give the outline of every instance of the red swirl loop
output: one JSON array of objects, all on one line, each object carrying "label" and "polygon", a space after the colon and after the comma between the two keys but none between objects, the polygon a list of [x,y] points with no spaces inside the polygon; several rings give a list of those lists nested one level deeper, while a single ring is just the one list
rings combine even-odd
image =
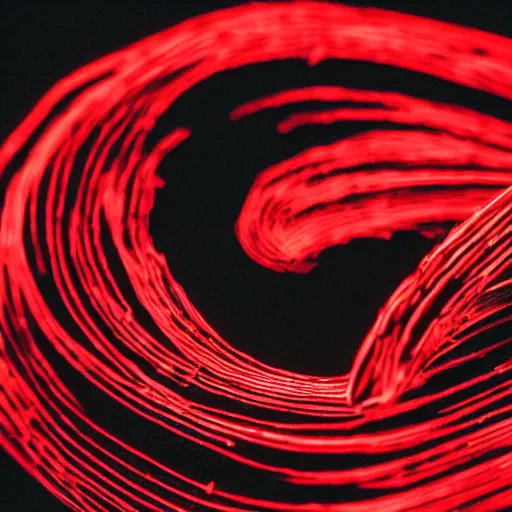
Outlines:
[{"label": "red swirl loop", "polygon": [[[295,114],[278,124],[282,133],[304,125],[337,123],[352,120],[383,121],[409,126],[409,130],[375,130],[307,150],[260,173],[248,195],[235,227],[238,240],[249,257],[276,272],[309,272],[321,251],[359,237],[388,238],[399,230],[416,230],[427,236],[443,231],[446,222],[460,222],[388,299],[363,342],[349,374],[331,378],[302,375],[263,364],[224,341],[194,307],[153,244],[149,231],[149,215],[162,180],[156,175],[161,159],[179,145],[191,143],[193,132],[179,126],[148,152],[144,145],[157,120],[188,90],[218,72],[277,59],[306,59],[312,66],[324,59],[349,59],[389,65],[430,75],[511,100],[512,44],[509,39],[467,28],[376,9],[360,9],[313,2],[246,5],[197,17],[84,67],[53,87],[0,148],[0,181],[5,188],[0,223],[0,444],[28,471],[73,510],[258,510],[306,511],[493,510],[512,505],[510,384],[511,380],[510,337],[499,328],[511,321],[511,203],[512,125],[466,108],[423,100],[397,93],[319,86],[284,91],[240,106],[231,114],[234,121],[258,111],[312,100],[330,104],[326,109]],[[122,440],[92,420],[46,355],[47,345],[106,396],[174,437],[296,489],[312,486],[360,489],[360,499],[282,501],[261,485],[242,495],[221,473],[201,482]],[[127,275],[134,295],[149,317],[138,318],[118,279],[121,269]],[[65,319],[55,311],[55,296],[65,307]],[[230,404],[245,404],[244,414],[236,413]],[[422,393],[431,382],[437,383],[435,392]],[[123,268],[115,267],[111,247]],[[187,389],[202,391],[191,399]],[[69,186],[79,175],[79,187]]]}]

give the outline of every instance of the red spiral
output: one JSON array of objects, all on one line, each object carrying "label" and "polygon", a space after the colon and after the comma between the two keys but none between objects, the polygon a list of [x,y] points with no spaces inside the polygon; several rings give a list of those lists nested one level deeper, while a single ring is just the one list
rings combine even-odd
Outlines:
[{"label": "red spiral", "polygon": [[[264,109],[310,101],[327,103],[326,109],[290,115],[277,126],[284,133],[304,125],[378,120],[408,126],[409,130],[375,130],[306,150],[261,172],[246,199],[236,225],[238,240],[250,259],[277,272],[309,272],[322,250],[362,237],[387,238],[399,230],[415,230],[426,236],[442,233],[447,222],[460,222],[388,299],[361,345],[349,374],[330,378],[303,375],[264,365],[221,338],[196,309],[155,248],[149,233],[149,218],[158,188],[165,184],[157,174],[160,160],[179,145],[192,143],[194,133],[176,119],[176,128],[147,152],[145,143],[157,120],[187,91],[216,73],[252,64],[287,59],[305,59],[312,66],[325,59],[359,60],[417,71],[512,100],[512,42],[507,38],[435,21],[381,10],[349,8],[327,3],[294,2],[254,3],[197,17],[84,67],[55,85],[0,148],[0,179],[4,190],[0,229],[0,444],[29,472],[73,510],[273,510],[294,511],[495,510],[512,505],[511,382],[510,337],[503,328],[511,319],[511,203],[512,125],[463,107],[422,100],[397,93],[319,86],[283,91],[240,106],[230,115],[233,122]],[[178,470],[176,465],[150,456],[93,421],[47,356],[41,339],[93,385],[127,410],[190,445],[197,445],[227,462],[298,490],[315,486],[341,489],[348,498],[322,501],[280,499],[264,486],[249,485],[244,495],[220,472],[201,482]],[[140,319],[118,283],[121,270],[127,275],[133,292],[148,316]],[[65,305],[66,319],[55,312],[56,300]],[[121,266],[112,263],[112,246]],[[243,415],[231,405],[244,404]],[[79,187],[69,186],[78,175]]]}]

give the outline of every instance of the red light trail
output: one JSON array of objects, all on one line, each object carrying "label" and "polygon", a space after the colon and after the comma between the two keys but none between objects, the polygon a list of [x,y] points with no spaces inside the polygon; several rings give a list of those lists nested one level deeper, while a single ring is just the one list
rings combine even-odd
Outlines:
[{"label": "red light trail", "polygon": [[[90,64],[57,83],[0,147],[0,178],[4,192],[0,229],[0,445],[52,493],[74,510],[253,510],[310,511],[493,510],[512,505],[512,438],[510,338],[500,328],[512,319],[511,216],[512,125],[467,108],[410,97],[399,93],[320,86],[281,91],[240,106],[230,114],[233,122],[266,109],[310,101],[327,103],[324,109],[290,115],[277,126],[281,134],[304,126],[359,121],[387,121],[410,129],[373,130],[322,146],[312,147],[261,172],[254,182],[234,229],[247,256],[273,271],[306,273],[324,249],[361,237],[388,238],[398,230],[415,230],[428,237],[446,232],[446,222],[458,223],[387,300],[362,344],[349,374],[330,378],[299,374],[262,364],[220,337],[195,308],[154,246],[149,231],[149,217],[158,189],[166,184],[157,174],[161,160],[179,145],[193,143],[194,131],[176,121],[176,129],[147,151],[144,145],[156,122],[179,97],[214,74],[247,65],[287,59],[304,59],[312,66],[325,59],[358,60],[419,72],[508,99],[512,99],[512,42],[507,38],[445,23],[392,12],[312,2],[255,3],[199,16]],[[199,482],[120,439],[91,419],[39,345],[40,337],[102,394],[178,439],[198,445],[236,466],[250,468],[288,486],[332,486],[362,491],[357,500],[285,502],[254,485],[241,494],[221,472]],[[108,245],[113,247],[135,295],[158,329],[158,336],[139,317],[118,283],[119,265],[112,263]],[[66,318],[55,311],[56,296],[65,307]],[[323,456],[331,462],[322,469],[314,465]],[[246,404],[242,415],[230,404]],[[201,390],[191,400],[188,389]],[[68,185],[79,175],[78,188]]]}]

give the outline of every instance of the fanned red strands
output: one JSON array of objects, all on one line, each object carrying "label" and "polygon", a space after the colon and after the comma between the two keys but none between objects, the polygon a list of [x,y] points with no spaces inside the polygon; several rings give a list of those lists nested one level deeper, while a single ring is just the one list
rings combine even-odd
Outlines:
[{"label": "fanned red strands", "polygon": [[[5,189],[0,228],[0,443],[25,469],[74,510],[210,510],[305,511],[491,510],[512,505],[512,408],[510,404],[512,364],[508,355],[498,365],[485,363],[511,341],[496,328],[511,320],[511,287],[512,125],[472,110],[391,93],[322,86],[280,92],[238,107],[232,114],[233,121],[265,109],[314,100],[331,103],[322,110],[291,115],[277,126],[282,133],[307,125],[359,120],[400,123],[414,130],[376,130],[309,149],[260,173],[247,197],[236,226],[237,237],[249,257],[276,272],[309,272],[322,250],[361,237],[388,238],[398,230],[416,230],[428,236],[442,232],[447,222],[460,222],[387,300],[360,348],[349,374],[331,378],[303,375],[270,367],[239,351],[216,333],[189,301],[149,236],[149,217],[157,189],[165,184],[156,174],[161,159],[179,145],[191,143],[194,134],[185,126],[178,127],[147,153],[143,146],[157,119],[184,93],[217,72],[278,59],[304,59],[313,65],[324,59],[350,59],[401,67],[512,100],[512,44],[509,39],[440,22],[374,9],[359,9],[312,2],[250,4],[201,16],[97,61],[56,84],[0,148],[1,182]],[[278,500],[263,487],[251,486],[243,496],[222,474],[211,473],[211,481],[196,481],[122,441],[91,420],[37,343],[42,335],[59,355],[102,393],[174,437],[197,443],[235,465],[246,466],[293,486],[357,486],[361,497],[325,502],[290,503]],[[159,336],[151,335],[120,288],[104,244],[113,243],[137,298],[159,328]],[[64,326],[48,296],[49,286],[58,293],[71,320]],[[336,454],[336,467],[311,469],[310,460]],[[78,190],[68,189],[71,174],[81,176]],[[244,415],[233,412],[228,403],[246,404]],[[183,390],[200,388],[197,401]],[[246,453],[241,444],[267,448]],[[267,454],[282,455],[280,468]],[[161,380],[147,374],[146,367],[154,367]],[[478,360],[480,372],[464,370]],[[431,382],[437,382],[434,392],[422,392]],[[88,143],[85,162],[77,156]]]}]

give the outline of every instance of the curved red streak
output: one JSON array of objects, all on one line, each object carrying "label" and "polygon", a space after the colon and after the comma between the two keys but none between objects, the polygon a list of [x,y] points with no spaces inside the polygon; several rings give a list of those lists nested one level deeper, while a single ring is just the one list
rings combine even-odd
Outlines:
[{"label": "curved red streak", "polygon": [[[375,9],[359,9],[312,2],[249,5],[201,16],[97,61],[56,84],[0,148],[0,178],[7,187],[0,219],[0,444],[36,478],[74,510],[182,510],[195,504],[210,510],[354,511],[359,510],[492,510],[512,504],[510,384],[510,359],[462,382],[448,379],[436,393],[420,394],[427,382],[481,359],[509,343],[508,337],[460,354],[480,334],[510,320],[511,197],[510,178],[511,125],[468,109],[389,93],[330,87],[313,87],[281,92],[241,106],[230,114],[234,122],[262,110],[310,100],[350,104],[289,116],[276,127],[283,133],[305,125],[357,120],[394,122],[416,130],[377,130],[307,150],[262,172],[255,181],[236,224],[237,237],[249,257],[275,271],[308,272],[323,249],[361,237],[390,237],[395,231],[416,229],[428,237],[442,232],[447,221],[460,222],[388,299],[362,344],[349,374],[327,379],[273,368],[239,351],[222,339],[193,306],[153,245],[148,228],[156,190],[165,184],[157,175],[160,159],[194,135],[187,127],[179,127],[146,153],[143,146],[157,119],[186,91],[215,73],[253,63],[301,57],[313,65],[324,59],[356,59],[414,70],[510,99],[512,95],[512,45],[509,39],[471,29]],[[329,503],[288,503],[269,498],[264,488],[242,496],[217,474],[208,482],[195,481],[116,438],[90,419],[36,344],[35,325],[62,357],[100,390],[149,422],[222,456],[295,485],[355,485],[369,493],[361,499]],[[139,300],[161,331],[157,338],[135,316],[117,281],[105,249],[105,235],[109,235]],[[73,335],[57,318],[41,280],[50,276],[74,326]],[[264,456],[246,456],[236,444],[244,442],[282,454],[283,465],[277,467]],[[306,458],[338,454],[340,469],[310,470]],[[248,405],[244,415],[214,405],[213,397]],[[148,375],[136,361],[143,360],[168,380],[165,385]],[[83,169],[76,166],[77,154],[88,142],[92,144]],[[23,148],[31,151],[12,176],[8,170]],[[200,387],[202,401],[187,400],[183,388]],[[423,421],[403,421],[416,409],[430,412]],[[80,173],[79,191],[70,199],[69,179]],[[281,421],[262,420],[262,411],[285,413]],[[288,456],[295,452],[304,456],[304,466]],[[51,121],[33,141],[28,141],[45,121]],[[357,461],[352,468],[343,462],[349,454]]]}]

